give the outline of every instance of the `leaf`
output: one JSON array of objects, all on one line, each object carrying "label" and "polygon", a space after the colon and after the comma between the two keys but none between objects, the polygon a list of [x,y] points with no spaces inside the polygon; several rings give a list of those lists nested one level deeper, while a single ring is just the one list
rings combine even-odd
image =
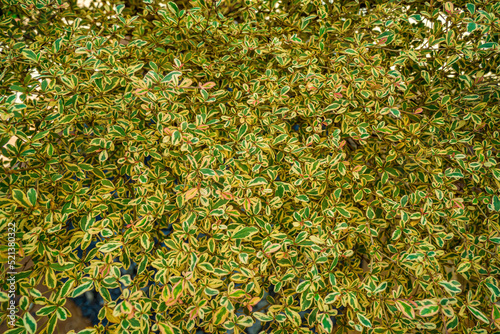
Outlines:
[{"label": "leaf", "polygon": [[322,320],[321,323],[322,326],[327,333],[332,333],[333,327],[333,323],[328,315],[324,315]]},{"label": "leaf", "polygon": [[468,22],[467,28],[467,32],[471,33],[472,32],[475,30],[476,30],[477,26],[475,22],[470,22],[469,24]]},{"label": "leaf", "polygon": [[401,114],[399,110],[395,108],[391,108],[390,110],[391,114],[393,114],[395,117],[400,118],[401,116]]},{"label": "leaf", "polygon": [[182,74],[182,72],[178,71],[173,71],[169,73],[162,79],[162,81],[160,82],[165,83],[173,81],[177,81],[178,79]]},{"label": "leaf", "polygon": [[424,79],[428,85],[429,84],[430,84],[431,81],[429,73],[426,71],[421,71],[421,74]]},{"label": "leaf", "polygon": [[500,329],[500,305],[494,304],[493,303],[492,312],[492,317],[493,321],[496,326],[496,327]]},{"label": "leaf", "polygon": [[159,327],[158,325],[161,334],[176,334],[180,333],[180,330],[176,327],[173,325],[169,323],[165,323],[162,322],[158,323]]},{"label": "leaf", "polygon": [[99,248],[99,251],[103,253],[108,253],[121,247],[123,243],[119,242],[110,242],[103,245]]},{"label": "leaf", "polygon": [[192,188],[187,191],[186,192],[184,195],[185,200],[187,201],[193,198],[198,194],[199,190],[198,188]]},{"label": "leaf", "polygon": [[46,131],[39,132],[33,136],[31,140],[33,141],[31,142],[35,142],[41,139],[42,139],[47,136],[50,132],[49,130],[44,130]]},{"label": "leaf", "polygon": [[216,86],[216,83],[214,82],[208,82],[204,84],[200,87],[203,89],[210,89]]},{"label": "leaf", "polygon": [[410,319],[415,319],[415,310],[414,310],[412,305],[406,302],[401,300],[397,300],[395,304],[398,310],[406,317]]},{"label": "leaf", "polygon": [[28,333],[33,334],[36,332],[37,327],[37,323],[33,316],[28,312],[26,312],[23,317],[23,320],[24,326]]},{"label": "leaf", "polygon": [[222,306],[215,312],[215,313],[213,317],[213,324],[216,326],[221,325],[226,319],[229,313],[226,307]]},{"label": "leaf", "polygon": [[244,239],[254,234],[258,233],[259,230],[257,228],[253,227],[244,227],[232,235],[231,239]]},{"label": "leaf", "polygon": [[235,290],[230,293],[229,292],[229,297],[234,298],[239,298],[244,296],[245,295],[245,291],[244,291],[240,289],[236,290]]},{"label": "leaf", "polygon": [[471,14],[474,14],[475,12],[475,5],[470,3],[469,3],[467,4],[466,5],[466,6],[468,10]]},{"label": "leaf", "polygon": [[45,316],[50,315],[50,314],[55,312],[57,308],[57,306],[45,306],[38,310],[36,313],[37,316]]},{"label": "leaf", "polygon": [[289,86],[285,86],[280,90],[280,93],[281,95],[285,95],[290,89],[290,87]]},{"label": "leaf", "polygon": [[330,293],[325,297],[324,302],[327,304],[331,304],[338,300],[340,297],[340,293],[336,292],[332,292],[334,293]]},{"label": "leaf", "polygon": [[324,110],[325,113],[333,111],[341,107],[341,104],[339,103],[335,103],[328,105]]},{"label": "leaf", "polygon": [[310,287],[311,283],[308,281],[303,281],[297,285],[296,290],[297,293],[301,293],[305,291]]},{"label": "leaf", "polygon": [[497,195],[493,196],[492,203],[492,207],[494,211],[500,211],[500,199]]},{"label": "leaf", "polygon": [[35,206],[37,202],[37,194],[35,189],[31,188],[27,191],[27,197],[31,206]]},{"label": "leaf", "polygon": [[71,295],[72,298],[75,298],[79,296],[85,292],[91,290],[93,283],[94,282],[90,281],[86,283],[85,283],[74,288]]},{"label": "leaf", "polygon": [[288,135],[286,134],[282,134],[278,136],[273,140],[273,141],[272,145],[275,146],[284,141],[288,138]]},{"label": "leaf", "polygon": [[346,210],[342,208],[336,207],[335,210],[341,215],[346,218],[350,218],[351,216],[351,214]]},{"label": "leaf", "polygon": [[430,317],[436,315],[439,310],[439,306],[437,305],[426,305],[428,306],[423,306],[420,310],[420,315],[423,317]]},{"label": "leaf", "polygon": [[125,5],[121,4],[119,5],[117,5],[115,9],[115,10],[118,15],[120,15],[123,10],[125,7]]},{"label": "leaf", "polygon": [[245,122],[239,129],[237,136],[237,140],[239,141],[247,131],[248,127],[248,126]]},{"label": "leaf", "polygon": [[253,312],[252,315],[258,320],[262,322],[268,322],[273,320],[273,317],[269,315],[259,312]]},{"label": "leaf", "polygon": [[358,312],[357,313],[357,317],[361,324],[365,327],[371,328],[372,327],[372,323],[371,322],[367,317],[362,314]]},{"label": "leaf", "polygon": [[258,186],[267,185],[268,183],[268,182],[265,178],[261,177],[257,177],[257,178],[252,179],[248,184],[249,187]]},{"label": "leaf", "polygon": [[454,11],[454,7],[453,3],[449,2],[447,2],[444,4],[444,8],[447,13],[450,13]]},{"label": "leaf", "polygon": [[477,48],[482,49],[489,49],[494,47],[498,45],[498,43],[489,42],[487,43],[482,44]]},{"label": "leaf", "polygon": [[24,207],[28,208],[31,206],[30,203],[29,199],[27,197],[24,193],[24,192],[18,189],[13,189],[12,192],[12,196],[15,201]]},{"label": "leaf", "polygon": [[179,10],[178,6],[173,2],[171,1],[167,3],[167,6],[171,12],[177,16],[179,16]]},{"label": "leaf", "polygon": [[489,289],[491,293],[495,298],[499,298],[500,296],[500,288],[488,282],[485,282],[485,286]]},{"label": "leaf", "polygon": [[333,193],[333,198],[336,200],[334,201],[338,201],[340,198],[342,193],[342,189],[340,188],[336,189]]},{"label": "leaf", "polygon": [[461,293],[460,284],[458,281],[452,281],[450,282],[444,281],[440,282],[439,281],[439,285],[443,286],[447,292],[454,296],[457,294]]},{"label": "leaf", "polygon": [[289,308],[285,308],[284,312],[285,312],[286,315],[290,320],[295,327],[299,327],[301,323],[301,316],[296,312]]},{"label": "leaf", "polygon": [[362,200],[363,196],[363,190],[359,190],[359,192],[358,190],[354,196],[354,201],[358,202]]},{"label": "leaf", "polygon": [[304,202],[309,202],[309,197],[305,195],[301,194],[303,195],[297,195],[295,198],[296,200]]},{"label": "leaf", "polygon": [[375,213],[372,208],[373,207],[369,206],[366,211],[366,215],[368,219],[374,219],[375,217]]},{"label": "leaf", "polygon": [[211,177],[216,175],[216,174],[214,170],[205,168],[206,169],[200,169],[200,172],[205,176]]},{"label": "leaf", "polygon": [[388,285],[388,283],[387,282],[383,282],[375,289],[374,293],[379,293],[385,291]]},{"label": "leaf", "polygon": [[28,49],[24,49],[22,52],[22,55],[26,58],[34,62],[38,62],[39,60],[39,55],[35,54],[32,50]]},{"label": "leaf", "polygon": [[489,320],[481,311],[474,307],[467,305],[467,307],[472,314],[478,319],[483,322],[487,324],[489,324]]}]

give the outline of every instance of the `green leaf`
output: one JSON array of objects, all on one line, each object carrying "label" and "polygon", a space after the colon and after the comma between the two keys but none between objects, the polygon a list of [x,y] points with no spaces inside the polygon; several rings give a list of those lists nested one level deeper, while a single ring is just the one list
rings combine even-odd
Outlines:
[{"label": "green leaf", "polygon": [[110,242],[103,245],[99,248],[99,251],[103,253],[108,253],[113,251],[121,247],[123,243],[119,242]]},{"label": "green leaf", "polygon": [[400,118],[401,116],[401,114],[399,110],[395,108],[391,108],[390,110],[391,114],[393,114],[395,117]]},{"label": "green leaf", "polygon": [[182,136],[180,132],[176,130],[172,133],[172,145],[176,146],[177,145],[181,142]]},{"label": "green leaf", "polygon": [[239,298],[245,295],[245,291],[244,291],[240,289],[233,291],[230,293],[229,292],[229,297],[234,298]]},{"label": "green leaf", "polygon": [[301,323],[301,318],[298,312],[296,312],[289,308],[285,308],[284,312],[285,312],[286,315],[295,327],[299,327]]},{"label": "green leaf", "polygon": [[27,197],[24,193],[24,192],[18,189],[13,189],[12,191],[12,195],[13,199],[24,207],[28,208],[31,207],[30,203]]},{"label": "green leaf", "polygon": [[252,315],[258,320],[262,322],[268,322],[273,320],[273,317],[263,313],[259,312],[253,312]]},{"label": "green leaf", "polygon": [[219,294],[219,291],[215,289],[213,289],[206,287],[208,288],[205,288],[204,292],[209,296],[214,296]]},{"label": "green leaf", "polygon": [[295,198],[296,200],[304,202],[309,202],[309,197],[305,195],[301,194],[303,195],[297,195]]},{"label": "green leaf", "polygon": [[272,144],[274,146],[275,146],[284,141],[288,138],[288,135],[286,134],[282,134],[278,136],[274,139],[274,140]]},{"label": "green leaf", "polygon": [[168,323],[159,322],[158,324],[160,328],[160,333],[163,334],[176,334],[180,333],[180,330],[176,327],[169,323],[167,324]]},{"label": "green leaf", "polygon": [[36,332],[37,327],[37,323],[33,316],[28,312],[26,312],[23,317],[23,320],[24,326],[28,333],[33,334]]},{"label": "green leaf", "polygon": [[27,197],[31,206],[35,206],[37,202],[37,194],[35,189],[31,188],[30,188],[27,193]]},{"label": "green leaf", "polygon": [[336,200],[334,201],[338,201],[340,198],[342,193],[342,189],[340,188],[336,189],[333,193],[333,198]]},{"label": "green leaf", "polygon": [[46,316],[50,314],[55,312],[57,308],[57,306],[47,306],[43,307],[36,312],[36,315],[41,316]]},{"label": "green leaf", "polygon": [[422,307],[420,310],[420,315],[423,317],[430,317],[436,314],[439,310],[439,306],[437,305],[429,305]]},{"label": "green leaf", "polygon": [[50,132],[49,130],[44,130],[46,131],[39,132],[33,136],[31,140],[33,141],[31,142],[35,142],[41,139],[42,139],[47,136]]},{"label": "green leaf", "polygon": [[26,92],[25,88],[22,87],[17,85],[11,85],[10,88],[11,90],[19,92],[24,93]]},{"label": "green leaf", "polygon": [[447,292],[451,294],[453,296],[457,294],[461,293],[460,284],[458,281],[453,281],[449,282],[445,281],[443,281],[438,284],[442,286],[443,286]]},{"label": "green leaf", "polygon": [[88,282],[78,286],[73,289],[71,297],[74,298],[75,298],[87,291],[91,290],[93,283],[94,282],[90,281]]},{"label": "green leaf", "polygon": [[222,306],[215,312],[213,319],[213,322],[215,326],[217,326],[223,323],[226,319],[229,313],[226,307]]},{"label": "green leaf", "polygon": [[206,169],[200,169],[200,171],[204,176],[211,177],[215,176],[216,174],[214,170],[205,168]]},{"label": "green leaf", "polygon": [[173,81],[177,81],[178,79],[182,74],[182,72],[178,71],[173,71],[169,73],[162,79],[162,81],[160,82],[165,83]]},{"label": "green leaf", "polygon": [[470,3],[466,4],[466,6],[468,10],[471,14],[475,14],[475,5]]},{"label": "green leaf", "polygon": [[346,210],[342,208],[336,207],[335,210],[341,215],[346,218],[350,218],[351,216],[350,212],[349,212]]},{"label": "green leaf", "polygon": [[361,324],[365,327],[371,328],[372,327],[372,323],[371,322],[367,317],[362,314],[358,312],[357,313],[357,317]]},{"label": "green leaf", "polygon": [[257,178],[252,179],[248,184],[249,187],[258,186],[267,185],[268,183],[268,182],[265,178],[261,177],[257,177]]},{"label": "green leaf", "polygon": [[325,297],[324,302],[327,304],[331,304],[335,302],[340,296],[340,293],[336,292],[332,292],[334,293],[330,293]]},{"label": "green leaf", "polygon": [[428,85],[429,83],[430,85],[430,76],[428,72],[426,71],[421,71],[421,74],[424,79]]},{"label": "green leaf", "polygon": [[179,10],[178,6],[173,2],[171,1],[167,3],[167,7],[168,7],[170,11],[178,17],[179,17]]},{"label": "green leaf", "polygon": [[497,195],[493,196],[492,201],[492,207],[494,211],[500,211],[500,199]]},{"label": "green leaf", "polygon": [[372,208],[373,207],[369,206],[366,211],[366,215],[368,219],[374,219],[375,217],[375,213]]},{"label": "green leaf", "polygon": [[322,320],[321,323],[322,326],[327,333],[332,333],[333,328],[333,324],[329,316],[325,315],[324,315]]},{"label": "green leaf", "polygon": [[499,298],[500,296],[500,288],[488,282],[485,282],[485,286],[489,289],[491,293],[495,298]]},{"label": "green leaf", "polygon": [[412,305],[411,304],[401,300],[397,300],[395,304],[398,310],[406,317],[410,319],[415,319],[415,311]]},{"label": "green leaf", "polygon": [[22,55],[28,59],[34,62],[38,62],[39,61],[39,57],[40,55],[35,54],[32,50],[28,49],[25,48],[22,52]]},{"label": "green leaf", "polygon": [[358,190],[354,196],[354,201],[358,202],[362,200],[363,196],[363,190],[359,190],[359,192]]},{"label": "green leaf", "polygon": [[237,140],[239,141],[247,131],[248,130],[248,126],[245,122],[242,126],[240,126],[237,136]]},{"label": "green leaf", "polygon": [[258,233],[259,230],[257,228],[253,227],[244,227],[232,235],[231,239],[244,239],[254,234]]},{"label": "green leaf", "polygon": [[482,44],[477,48],[482,49],[487,49],[492,48],[498,45],[497,43],[489,42],[487,43]]},{"label": "green leaf", "polygon": [[489,320],[481,311],[474,307],[467,305],[467,307],[472,314],[478,319],[483,322],[487,324],[489,324]]},{"label": "green leaf", "polygon": [[123,10],[125,7],[125,5],[121,4],[119,5],[117,5],[115,10],[118,15],[120,15]]}]

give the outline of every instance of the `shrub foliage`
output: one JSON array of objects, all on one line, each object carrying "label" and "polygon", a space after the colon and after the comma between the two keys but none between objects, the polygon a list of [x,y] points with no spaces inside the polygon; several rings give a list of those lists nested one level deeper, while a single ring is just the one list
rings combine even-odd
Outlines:
[{"label": "shrub foliage", "polygon": [[[18,258],[31,259],[35,265],[26,271],[19,263],[16,287],[20,297],[17,326],[8,333],[53,333],[57,322],[69,317],[65,301],[95,289],[105,301],[99,315],[101,323],[83,333],[193,333],[200,329],[207,333],[241,333],[251,325],[266,333],[345,333],[349,330],[367,333],[491,333],[500,330],[500,168],[499,53],[500,2],[484,0],[438,1],[203,0],[164,2],[156,0],[92,3],[87,7],[63,0],[3,0],[0,41],[0,126],[3,164],[0,168],[2,263],[7,262],[7,224],[16,221]],[[28,311],[31,303],[43,306],[34,315]],[[41,283],[50,290],[45,295],[35,288]],[[120,289],[119,298],[112,298],[111,289]],[[0,294],[4,311],[8,296]]]}]

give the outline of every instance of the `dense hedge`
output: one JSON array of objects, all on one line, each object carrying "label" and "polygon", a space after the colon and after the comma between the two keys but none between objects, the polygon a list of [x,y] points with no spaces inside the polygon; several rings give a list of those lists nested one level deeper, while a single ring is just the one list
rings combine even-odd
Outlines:
[{"label": "dense hedge", "polygon": [[[161,3],[157,0],[96,3],[86,7],[62,0],[2,0],[0,30],[0,127],[3,164],[0,168],[1,262],[7,262],[7,225],[17,223],[17,259],[32,259],[35,265],[27,271],[18,263],[16,288],[20,297],[17,326],[7,333],[53,333],[57,322],[68,318],[65,301],[94,290],[106,301],[98,316],[102,323],[84,333],[229,333],[260,330],[264,333],[344,333],[351,330],[367,333],[492,333],[500,330],[500,165],[500,66],[500,1],[477,0],[444,2],[434,1],[201,0]],[[28,313],[31,303],[44,306],[34,314]],[[41,283],[51,291],[42,295],[36,287]],[[7,307],[7,294],[1,293],[2,311]]]}]

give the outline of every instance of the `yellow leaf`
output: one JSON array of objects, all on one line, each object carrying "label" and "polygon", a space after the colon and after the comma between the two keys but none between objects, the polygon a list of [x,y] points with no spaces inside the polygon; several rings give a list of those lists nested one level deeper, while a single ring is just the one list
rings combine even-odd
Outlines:
[{"label": "yellow leaf", "polygon": [[193,82],[194,81],[188,78],[184,78],[182,82],[180,83],[179,87],[181,88],[190,87]]},{"label": "yellow leaf", "polygon": [[224,323],[224,322],[228,316],[229,312],[225,307],[220,307],[215,313],[213,318],[214,324],[216,326],[221,324]]},{"label": "yellow leaf", "polygon": [[113,315],[113,310],[105,306],[105,315],[107,319],[110,323],[116,323],[116,324],[120,323],[121,320]]},{"label": "yellow leaf", "polygon": [[186,201],[193,198],[197,195],[198,191],[198,188],[193,188],[189,190],[185,193],[185,199]]}]

